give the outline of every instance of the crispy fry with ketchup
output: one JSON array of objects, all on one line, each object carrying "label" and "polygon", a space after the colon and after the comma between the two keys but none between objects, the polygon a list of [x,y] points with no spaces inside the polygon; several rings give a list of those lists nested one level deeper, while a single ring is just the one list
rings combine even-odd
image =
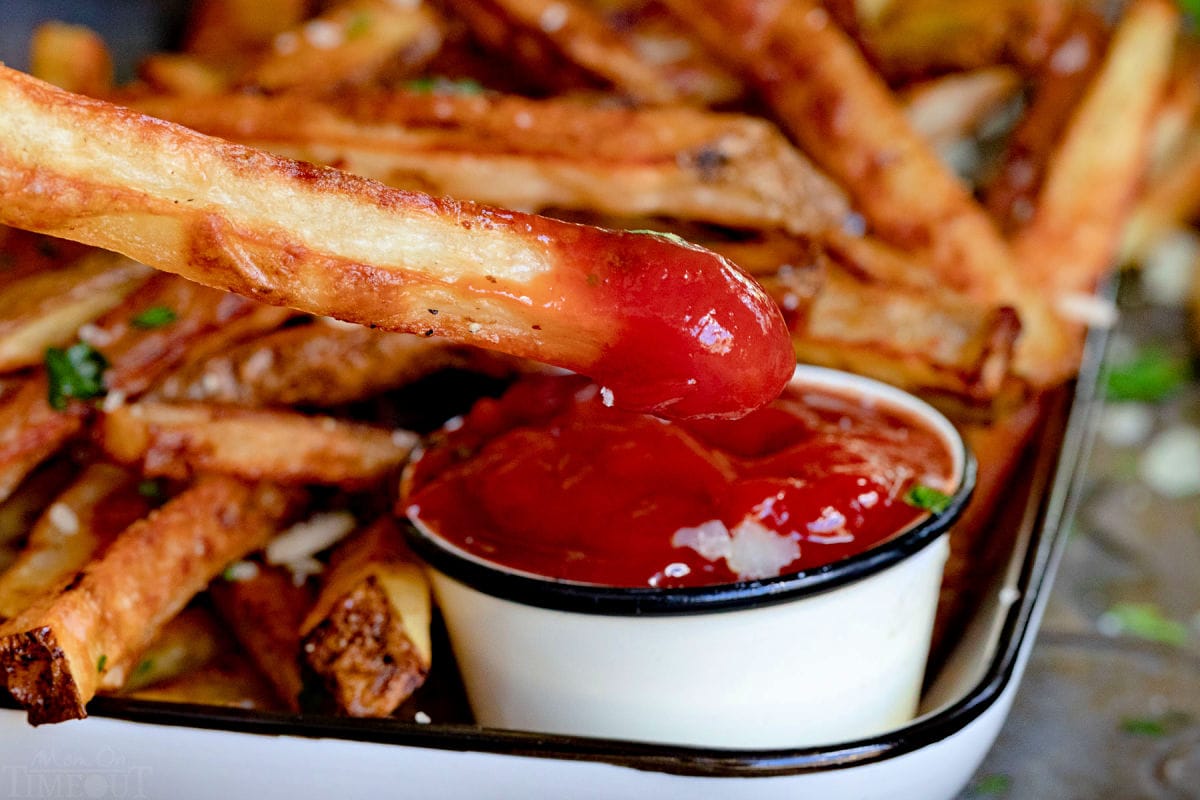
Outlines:
[{"label": "crispy fry with ketchup", "polygon": [[781,315],[760,287],[720,256],[655,235],[609,231],[398,190],[345,173],[289,160],[218,140],[100,101],[64,92],[13,70],[0,67],[0,193],[0,221],[112,249],[153,266],[267,302],[389,329],[443,336],[572,369],[597,379],[623,407],[683,417],[737,415],[762,405],[778,394],[792,371],[793,358]]}]

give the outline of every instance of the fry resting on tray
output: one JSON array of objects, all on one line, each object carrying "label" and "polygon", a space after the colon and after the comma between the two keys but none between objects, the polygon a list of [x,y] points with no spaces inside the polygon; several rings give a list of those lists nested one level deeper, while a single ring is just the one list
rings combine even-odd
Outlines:
[{"label": "fry resting on tray", "polygon": [[790,375],[793,359],[779,312],[762,290],[723,258],[655,235],[607,231],[396,190],[346,173],[287,160],[211,138],[108,104],[67,93],[11,70],[0,67],[0,191],[0,221],[113,249],[153,266],[269,302],[384,328],[440,335],[569,368],[596,378],[623,407],[683,416],[737,415],[776,397]]}]

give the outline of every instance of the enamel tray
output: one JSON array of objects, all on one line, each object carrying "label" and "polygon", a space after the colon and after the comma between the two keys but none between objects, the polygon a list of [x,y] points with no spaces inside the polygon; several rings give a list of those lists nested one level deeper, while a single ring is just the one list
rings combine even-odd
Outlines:
[{"label": "enamel tray", "polygon": [[1011,553],[986,580],[988,587],[924,693],[921,716],[909,725],[875,737],[823,747],[753,751],[690,748],[481,728],[477,726],[284,714],[109,698],[94,700],[87,720],[30,728],[21,712],[0,708],[0,797],[278,798],[393,795],[423,798],[524,798],[540,796],[551,786],[555,797],[756,798],[790,797],[936,800],[955,796],[966,784],[995,739],[1011,705],[1033,643],[1066,534],[1090,440],[1092,400],[1100,365],[1101,336],[1093,336],[1073,396],[1063,395],[1051,410],[1038,443],[1018,469],[1013,493],[993,523],[995,534],[1013,533]]},{"label": "enamel tray", "polygon": [[[979,577],[987,588],[923,694],[921,717],[905,727],[872,738],[824,747],[757,751],[688,748],[489,729],[467,725],[307,716],[107,698],[94,700],[87,720],[31,728],[6,697],[0,703],[0,798],[251,798],[258,800],[311,797],[521,798],[548,796],[567,798],[878,798],[928,800],[954,797],[967,783],[995,739],[1011,705],[1032,646],[1063,546],[1090,440],[1092,401],[1101,361],[1103,336],[1092,336],[1078,383],[1055,403],[1004,507],[992,524],[1012,541],[1011,553],[991,574]],[[0,59],[21,67],[29,25],[51,16],[98,27],[126,60],[168,34],[173,18],[163,16],[179,3],[156,4],[150,0],[93,0],[86,2],[4,0],[6,24],[0,34]]]}]

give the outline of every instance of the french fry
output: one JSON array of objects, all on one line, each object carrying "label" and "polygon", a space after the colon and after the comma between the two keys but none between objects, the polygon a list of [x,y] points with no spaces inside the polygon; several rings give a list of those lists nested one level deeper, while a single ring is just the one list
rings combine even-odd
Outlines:
[{"label": "french fry", "polygon": [[408,431],[392,431],[330,418],[308,417],[295,412],[241,409],[193,404],[171,404],[142,401],[113,409],[100,421],[97,433],[102,447],[118,462],[137,465],[145,475],[185,478],[197,473],[214,472],[252,480],[267,479],[284,484],[329,484],[352,488],[370,487],[397,471],[419,438]]},{"label": "french fry", "polygon": [[[738,416],[778,395],[794,364],[783,323],[771,300],[729,262],[709,252],[653,235],[607,231],[396,190],[346,173],[287,160],[224,142],[100,101],[66,93],[14,71],[0,67],[0,194],[0,222],[82,240],[219,288],[303,310],[388,329],[430,333],[571,369],[600,381],[623,407],[678,416]],[[701,336],[693,313],[707,308]]]},{"label": "french fry", "polygon": [[1014,236],[1013,250],[1027,281],[1056,293],[1089,292],[1102,274],[1112,264],[1120,233],[1145,167],[1152,113],[1166,81],[1179,18],[1177,7],[1166,0],[1136,0],[1125,12],[1097,75],[1071,120],[1051,162],[1031,221]]},{"label": "french fry", "polygon": [[299,24],[307,15],[310,4],[309,0],[196,0],[191,6],[191,16],[187,28],[188,34],[184,43],[186,52],[216,60],[243,58],[268,45],[275,36]]},{"label": "french fry", "polygon": [[1036,386],[1055,385],[1073,374],[1081,346],[1078,335],[1064,327],[1047,298],[1019,282],[1009,249],[987,216],[905,119],[900,106],[882,79],[870,69],[853,42],[834,26],[826,10],[810,0],[766,7],[758,0],[716,6],[689,0],[667,0],[667,5],[711,47],[720,48],[763,93],[784,125],[816,161],[846,188],[867,219],[872,232],[886,242],[917,253],[942,284],[984,307],[1013,306],[1020,315],[1023,332],[1013,365],[1019,375]]},{"label": "french fry", "polygon": [[142,60],[138,66],[138,75],[146,85],[156,91],[189,96],[215,96],[232,90],[235,70],[193,55],[178,53],[157,53]]},{"label": "french fry", "polygon": [[364,84],[374,80],[413,75],[439,50],[444,34],[440,17],[425,3],[396,3],[389,0],[348,0],[335,3],[324,13],[274,37],[272,45],[238,82],[270,91],[277,91],[300,87],[306,91],[319,92],[350,84]]},{"label": "french fry", "polygon": [[48,403],[49,385],[45,372],[38,370],[29,375],[21,384],[0,406],[0,500],[8,498],[26,476],[40,464],[59,450],[62,445],[82,430],[87,409],[78,403],[72,403],[63,411],[57,411]]},{"label": "french fry", "polygon": [[206,133],[304,160],[332,164],[395,186],[534,211],[550,208],[581,209],[620,216],[657,215],[750,228],[781,227],[793,233],[815,233],[839,222],[846,209],[842,194],[788,143],[772,125],[750,117],[685,109],[635,110],[586,106],[570,100],[530,100],[516,97],[398,92],[360,92],[341,100],[320,100],[302,96],[231,96],[214,103],[197,103],[187,97],[154,96],[133,99],[135,108]]},{"label": "french fry", "polygon": [[[120,305],[80,331],[87,343],[101,351],[109,365],[102,377],[108,395],[105,401],[117,404],[140,393],[166,371],[189,356],[196,358],[250,335],[279,326],[292,312],[218,292],[170,275],[154,275]],[[28,376],[0,405],[0,500],[8,496],[24,477],[82,429],[91,407],[81,402],[69,402],[61,412],[51,405],[51,382],[41,368]],[[135,323],[137,316],[153,309],[173,317],[168,323],[147,328]]]},{"label": "french fry", "polygon": [[287,310],[260,304],[242,297],[214,290],[175,276],[156,273],[123,303],[80,332],[81,338],[103,353],[110,365],[104,376],[105,389],[119,399],[132,398],[149,388],[165,373],[179,364],[223,349],[238,341],[277,327],[294,315]]},{"label": "french fry", "polygon": [[944,76],[907,87],[900,95],[905,114],[914,130],[936,148],[943,148],[972,135],[998,109],[1015,96],[1021,87],[1020,75],[1013,69],[1002,65]]},{"label": "french fry", "polygon": [[642,59],[587,3],[576,0],[448,0],[448,5],[469,27],[478,39],[492,50],[505,53],[523,63],[529,73],[547,80],[551,88],[567,88],[573,85],[606,86],[638,102],[653,104],[667,104],[679,100],[679,94],[669,79],[652,64]]},{"label": "french fry", "polygon": [[304,687],[300,667],[300,628],[313,603],[313,596],[306,585],[297,585],[285,569],[256,564],[257,573],[249,577],[232,577],[214,581],[209,592],[218,613],[251,659],[271,685],[280,702],[291,711],[300,711],[300,697]]},{"label": "french fry", "polygon": [[151,269],[121,256],[103,251],[94,251],[70,265],[33,274],[5,286],[0,298],[0,371],[16,369],[42,363],[47,347],[66,345],[76,337],[79,327],[113,308],[150,276]]},{"label": "french fry", "polygon": [[27,710],[31,725],[85,717],[85,705],[100,688],[116,689],[123,685],[158,631],[228,563],[263,545],[288,513],[293,498],[268,484],[256,487],[228,478],[210,475],[119,535],[103,554],[78,573],[61,591],[49,593],[0,627],[0,673],[15,701]]},{"label": "french fry", "polygon": [[74,477],[76,472],[74,465],[64,458],[44,464],[23,480],[7,499],[0,501],[0,544],[13,549],[14,555],[17,547],[22,543],[46,508]]},{"label": "french fry", "polygon": [[142,700],[210,706],[220,706],[274,711],[280,709],[270,688],[249,661],[236,650],[225,650],[203,664],[179,675],[130,692],[127,696]]},{"label": "french fry", "polygon": [[902,81],[938,73],[974,69],[1011,60],[1025,67],[1040,61],[1062,27],[1074,4],[1057,0],[998,0],[986,3],[963,3],[956,0],[909,0],[902,3],[887,3],[887,8],[857,15],[861,23],[858,35],[873,61],[891,81]]},{"label": "french fry", "polygon": [[421,566],[406,549],[400,532],[391,517],[385,517],[346,541],[334,551],[322,591],[301,627],[304,657],[337,701],[339,708],[351,716],[386,716],[423,683],[432,661],[430,634],[431,609],[430,590]]},{"label": "french fry", "polygon": [[741,80],[727,69],[690,35],[679,27],[666,9],[656,2],[639,2],[620,4],[588,2],[600,12],[610,26],[642,61],[661,74],[670,83],[679,99],[688,103],[708,106],[730,103],[743,97],[747,91]]},{"label": "french fry", "polygon": [[297,405],[326,408],[361,400],[380,392],[405,385],[442,369],[469,369],[501,377],[515,372],[514,362],[492,353],[419,336],[373,330],[365,327],[318,321],[313,324],[282,329],[192,363],[167,376],[149,398],[173,401],[196,401],[252,407]]},{"label": "french fry", "polygon": [[960,297],[933,289],[879,281],[866,274],[855,274],[833,263],[826,265],[823,276],[815,278],[805,270],[785,270],[775,276],[760,278],[786,311],[792,330],[793,343],[799,361],[857,372],[918,392],[941,394],[969,404],[988,404],[1001,393],[1020,325],[1010,308],[977,309]]},{"label": "french fry", "polygon": [[76,481],[48,506],[36,523],[14,563],[0,575],[0,619],[15,617],[40,597],[66,581],[106,547],[120,532],[149,511],[149,505],[137,492],[133,477],[127,472],[111,464],[95,463],[86,467]]},{"label": "french fry", "polygon": [[145,650],[120,689],[121,694],[135,693],[146,687],[177,678],[211,661],[221,652],[229,650],[232,644],[210,612],[199,606],[189,606],[165,623]]},{"label": "french fry", "polygon": [[1200,210],[1200,135],[1193,134],[1190,140],[1172,160],[1170,169],[1150,184],[1131,214],[1123,235],[1121,250],[1121,261],[1139,261],[1149,254],[1154,245],[1183,225]]},{"label": "french fry", "polygon": [[1080,8],[1076,10],[1034,71],[1034,91],[1029,105],[1006,142],[1000,161],[984,188],[984,204],[1003,231],[1010,233],[1028,223],[1054,147],[1093,78],[1108,41],[1108,30],[1093,11]]},{"label": "french fry", "polygon": [[34,31],[30,44],[30,73],[65,90],[92,96],[103,96],[112,89],[114,77],[112,58],[102,38],[90,28],[51,21],[40,24]]}]

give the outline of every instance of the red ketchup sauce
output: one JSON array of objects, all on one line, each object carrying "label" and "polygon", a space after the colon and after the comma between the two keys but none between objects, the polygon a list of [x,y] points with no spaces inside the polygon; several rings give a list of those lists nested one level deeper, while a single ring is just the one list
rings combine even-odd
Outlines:
[{"label": "red ketchup sauce", "polygon": [[619,587],[675,587],[709,585],[772,576],[827,564],[883,541],[928,512],[905,503],[904,495],[916,482],[949,493],[953,459],[941,437],[902,410],[876,406],[822,389],[791,386],[776,402],[739,420],[667,421],[606,406],[599,387],[582,377],[532,377],[512,386],[502,398],[480,400],[468,415],[433,437],[406,479],[405,513],[457,547],[510,568],[564,580]]}]

